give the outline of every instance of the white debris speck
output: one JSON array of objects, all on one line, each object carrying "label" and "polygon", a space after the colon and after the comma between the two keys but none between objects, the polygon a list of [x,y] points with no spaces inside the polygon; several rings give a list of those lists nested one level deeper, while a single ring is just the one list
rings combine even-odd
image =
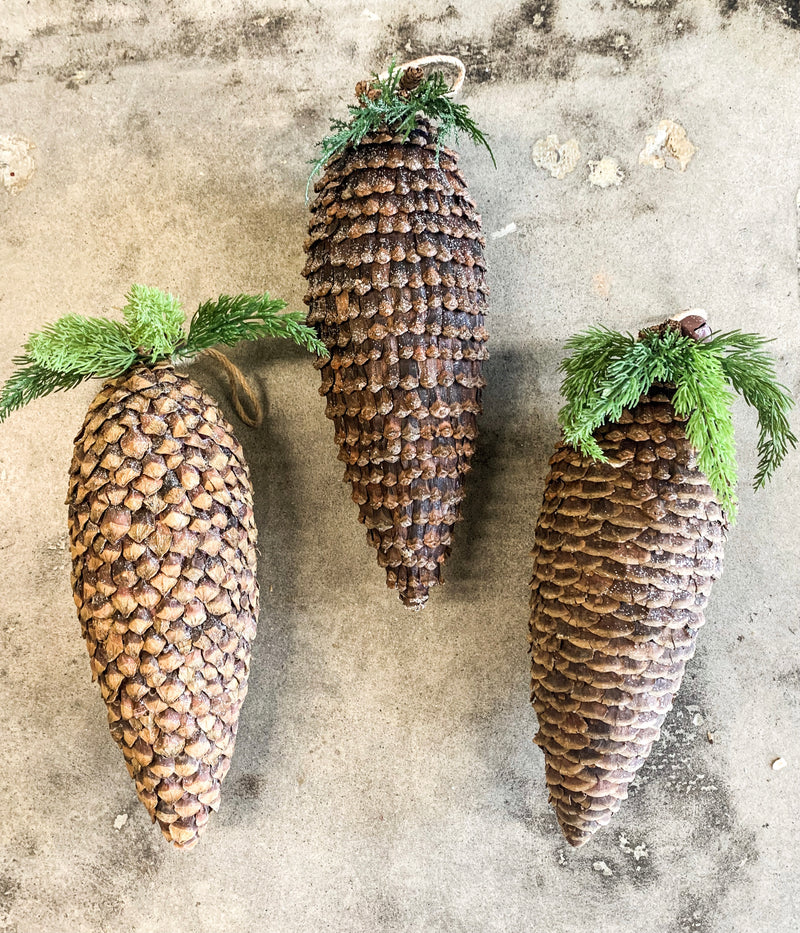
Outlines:
[{"label": "white debris speck", "polygon": [[667,167],[669,157],[676,160],[681,171],[685,171],[695,152],[695,148],[687,136],[686,130],[680,125],[670,120],[663,120],[659,123],[656,135],[647,135],[644,149],[640,152],[639,159],[640,164],[648,165],[660,169]]},{"label": "white debris speck", "polygon": [[634,847],[631,845],[628,839],[624,834],[619,834],[619,845],[622,850],[623,851],[633,856],[635,861],[639,861],[640,859],[647,858],[649,854],[646,845],[642,844],[639,844]]},{"label": "white debris speck", "polygon": [[558,136],[554,134],[537,140],[533,146],[532,158],[535,165],[547,171],[555,178],[562,179],[576,168],[581,156],[578,140],[572,138],[559,145]]},{"label": "white debris speck", "polygon": [[361,15],[365,18],[369,19],[373,21],[378,21],[380,18],[378,14],[372,11],[367,8],[364,8]]},{"label": "white debris speck", "polygon": [[124,813],[117,816],[114,821],[114,826],[115,830],[119,831],[126,823],[128,819],[128,815]]},{"label": "white debris speck", "polygon": [[608,299],[610,295],[612,287],[612,280],[609,274],[604,270],[600,270],[592,276],[592,286],[597,295],[604,299]]},{"label": "white debris speck", "polygon": [[491,238],[498,239],[506,236],[517,231],[517,226],[513,221],[503,228],[499,230],[491,232]]},{"label": "white debris speck", "polygon": [[33,143],[21,136],[17,135],[4,136],[0,135],[0,178],[5,189],[12,194],[17,194],[31,179],[35,170],[35,163],[31,152],[35,148]]},{"label": "white debris speck", "polygon": [[604,876],[609,877],[613,875],[613,872],[605,862],[606,861],[595,861],[592,866],[593,870],[602,873]]},{"label": "white debris speck", "polygon": [[641,8],[648,8],[654,6],[657,0],[627,0],[630,6]]},{"label": "white debris speck", "polygon": [[692,723],[695,727],[696,726],[702,725],[704,721],[704,717],[699,713],[697,713],[693,716]]},{"label": "white debris speck", "polygon": [[596,187],[607,188],[611,186],[619,186],[622,182],[625,176],[616,159],[609,157],[604,157],[599,160],[589,161],[588,164],[590,171],[588,182]]},{"label": "white debris speck", "polygon": [[772,761],[771,766],[774,771],[779,771],[788,766],[786,760],[781,757],[779,757]]}]

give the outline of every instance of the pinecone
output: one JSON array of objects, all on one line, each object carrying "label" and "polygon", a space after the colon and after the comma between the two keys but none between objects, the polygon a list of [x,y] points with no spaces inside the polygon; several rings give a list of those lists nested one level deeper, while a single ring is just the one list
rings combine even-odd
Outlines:
[{"label": "pinecone", "polygon": [[139,365],[106,383],[94,400],[75,444],[68,497],[74,597],[91,659],[91,667],[107,705],[111,735],[121,747],[139,797],[168,840],[181,849],[194,846],[220,802],[220,789],[233,753],[240,709],[246,694],[251,645],[257,621],[256,538],[249,473],[239,444],[213,400],[194,382],[164,363],[151,367]]},{"label": "pinecone", "polygon": [[674,412],[669,388],[644,397],[634,411],[624,411],[618,423],[607,424],[594,435],[610,462],[596,462],[562,443],[552,458],[536,532],[531,604],[532,700],[541,726],[535,740],[544,750],[549,797],[568,843],[579,847],[611,819],[627,795],[627,787],[648,756],[681,683],[686,661],[692,657],[713,581],[721,573],[726,522],[705,476],[696,468],[696,453],[685,436],[685,421]]},{"label": "pinecone", "polygon": [[457,153],[437,143],[436,133],[425,119],[418,118],[416,128],[405,141],[384,128],[330,162],[316,186],[304,274],[309,280],[309,324],[316,327],[331,355],[317,364],[322,372],[321,394],[327,396],[326,414],[335,423],[335,439],[370,543],[378,549],[378,563],[386,569],[388,587],[397,588],[405,605],[420,609],[427,600],[429,587],[441,582],[441,565],[450,551],[454,523],[459,520],[464,477],[469,467],[481,409],[482,363],[486,359],[484,319],[487,297],[480,219],[457,165]]}]

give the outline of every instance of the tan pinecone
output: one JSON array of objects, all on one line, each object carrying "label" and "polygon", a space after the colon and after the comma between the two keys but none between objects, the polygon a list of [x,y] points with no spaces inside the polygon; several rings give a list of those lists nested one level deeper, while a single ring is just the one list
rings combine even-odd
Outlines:
[{"label": "tan pinecone", "polygon": [[321,394],[327,397],[326,414],[335,424],[335,441],[371,544],[377,548],[379,565],[386,568],[388,586],[398,589],[405,605],[420,609],[427,599],[429,587],[441,582],[441,566],[451,548],[453,526],[460,517],[464,478],[473,452],[484,377],[487,295],[480,219],[457,165],[457,154],[442,145],[437,162],[437,134],[422,118],[406,142],[388,132],[377,132],[329,163],[316,187],[304,273],[309,283],[309,324],[315,326],[332,355],[317,364],[322,372]]},{"label": "tan pinecone", "polygon": [[713,581],[721,573],[726,522],[705,476],[696,467],[696,453],[685,436],[685,420],[675,414],[668,389],[644,398],[632,412],[625,410],[619,422],[605,425],[594,435],[611,462],[597,463],[561,443],[552,458],[535,539],[531,605],[532,700],[540,723],[536,741],[544,751],[550,799],[568,843],[579,847],[611,819],[627,795],[627,787],[648,756],[681,683],[686,662],[692,656]]},{"label": "tan pinecone", "polygon": [[107,706],[111,735],[121,747],[139,797],[167,839],[180,849],[194,846],[220,802],[220,785],[228,770],[236,736],[240,709],[246,694],[251,648],[257,622],[256,537],[249,472],[238,441],[214,402],[196,383],[165,362],[151,368],[141,365],[106,383],[91,405],[84,425],[75,442],[68,497],[74,596],[92,667]]}]

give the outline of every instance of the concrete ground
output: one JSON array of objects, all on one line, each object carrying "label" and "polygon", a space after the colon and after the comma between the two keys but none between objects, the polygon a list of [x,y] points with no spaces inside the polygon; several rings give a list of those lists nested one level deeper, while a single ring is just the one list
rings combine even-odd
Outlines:
[{"label": "concrete ground", "polygon": [[[461,54],[468,68],[463,98],[493,142],[497,171],[484,152],[463,143],[463,168],[484,217],[492,289],[490,362],[480,443],[446,583],[421,614],[410,614],[386,588],[344,483],[312,363],[301,351],[265,342],[230,354],[261,385],[269,410],[262,429],[247,429],[232,416],[252,467],[260,532],[263,606],[248,698],[221,810],[197,850],[175,854],[147,819],[108,731],[71,600],[64,500],[71,444],[97,383],[36,402],[0,426],[0,776],[0,929],[22,933],[166,931],[564,933],[792,933],[800,927],[797,796],[800,767],[799,460],[792,454],[768,490],[752,494],[756,419],[741,403],[735,409],[742,475],[740,514],[692,665],[662,735],[616,821],[580,851],[565,845],[549,808],[528,689],[526,642],[528,559],[548,455],[557,436],[558,362],[566,336],[594,321],[633,331],[683,307],[704,307],[716,329],[753,328],[775,337],[781,378],[798,394],[797,190],[800,185],[800,10],[790,0],[574,0],[414,2],[407,0],[232,0],[3,0],[0,34],[0,379],[28,333],[67,311],[93,314],[119,307],[132,281],[160,285],[183,297],[188,308],[217,293],[268,289],[302,309],[307,166],[332,117],[343,117],[357,80],[397,59],[438,51]],[[683,126],[696,151],[677,141],[662,168],[638,160],[663,119]],[[534,145],[552,134],[567,145],[551,172],[533,162]],[[222,374],[207,362],[192,371],[230,409]],[[541,166],[556,143],[535,148]]]}]

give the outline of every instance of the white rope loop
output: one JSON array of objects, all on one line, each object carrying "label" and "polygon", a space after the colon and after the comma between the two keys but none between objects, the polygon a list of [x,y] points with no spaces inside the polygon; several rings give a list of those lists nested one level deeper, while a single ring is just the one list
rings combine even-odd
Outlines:
[{"label": "white rope loop", "polygon": [[[402,65],[398,66],[397,71],[405,71],[413,67],[421,68],[431,65],[440,64],[449,65],[457,69],[458,75],[447,96],[454,96],[459,93],[463,86],[466,74],[466,68],[463,62],[456,56],[438,54],[424,57],[403,63]],[[379,76],[379,80],[385,80],[389,75],[388,70]]]}]

